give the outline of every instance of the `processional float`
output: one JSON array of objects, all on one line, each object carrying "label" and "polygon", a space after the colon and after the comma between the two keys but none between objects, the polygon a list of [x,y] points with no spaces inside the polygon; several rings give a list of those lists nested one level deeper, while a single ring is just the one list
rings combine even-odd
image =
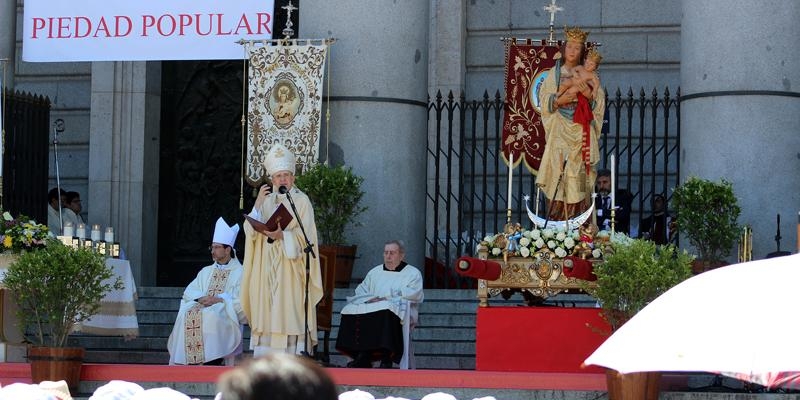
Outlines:
[{"label": "processional float", "polygon": [[[543,83],[561,55],[562,42],[554,39],[554,25],[555,13],[563,9],[552,0],[544,9],[550,14],[549,35],[545,40],[502,38],[505,48],[505,89],[506,97],[501,142],[502,156],[508,167],[507,220],[502,232],[485,237],[477,247],[477,258],[461,257],[456,262],[456,271],[465,276],[477,278],[480,306],[487,306],[489,297],[508,290],[526,292],[538,298],[546,298],[566,291],[581,290],[594,285],[593,265],[602,262],[602,253],[611,249],[609,245],[614,232],[614,201],[615,159],[611,156],[612,181],[611,232],[599,232],[596,226],[595,193],[586,201],[587,207],[572,215],[552,210],[554,201],[545,201],[544,217],[539,211],[541,189],[537,185],[534,210],[529,207],[530,196],[524,196],[526,213],[532,225],[530,230],[523,229],[521,223],[512,223],[512,200],[513,170],[522,163],[530,173],[536,175],[545,150],[547,137],[542,119],[542,105],[539,96]],[[555,192],[567,190],[561,183],[566,165],[565,159]],[[589,42],[583,47],[589,49],[600,44]],[[594,185],[587,177],[587,185]]]}]

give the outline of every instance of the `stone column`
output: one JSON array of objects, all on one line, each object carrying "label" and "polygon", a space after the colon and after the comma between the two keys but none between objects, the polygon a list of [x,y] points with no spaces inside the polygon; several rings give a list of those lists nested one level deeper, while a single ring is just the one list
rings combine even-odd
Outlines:
[{"label": "stone column", "polygon": [[354,271],[354,278],[362,278],[370,267],[382,262],[383,242],[397,237],[407,243],[407,261],[423,269],[425,249],[426,115],[428,59],[429,4],[427,0],[392,1],[388,0],[303,0],[300,6],[299,38],[336,38],[337,42],[331,46],[330,61],[331,109],[330,134],[330,160],[334,163],[343,163],[365,178],[363,186],[365,203],[370,209],[360,218],[364,225],[351,231],[348,238],[359,246],[359,256]]},{"label": "stone column", "polygon": [[[10,88],[14,88],[14,82],[16,43],[16,19],[17,15],[16,6],[17,0],[0,0],[0,60],[7,60],[5,61],[0,61],[0,83],[4,83],[6,87]],[[2,75],[3,69],[5,70],[5,83]]]},{"label": "stone column", "polygon": [[114,227],[116,240],[120,242],[130,261],[137,285],[154,286],[156,282],[156,264],[158,209],[158,179],[160,123],[160,94],[161,62],[93,62],[92,69],[89,168],[89,196],[92,205],[88,221]]},{"label": "stone column", "polygon": [[[776,214],[782,214],[782,250],[796,250],[796,232],[797,214],[800,209],[800,106],[800,41],[800,3],[794,0],[767,0],[756,2],[744,0],[684,0],[681,33],[681,182],[690,176],[712,179],[725,178],[732,182],[742,210],[740,223],[753,225],[753,258],[758,259],[775,250]],[[729,261],[735,261],[736,252],[734,248]]]}]

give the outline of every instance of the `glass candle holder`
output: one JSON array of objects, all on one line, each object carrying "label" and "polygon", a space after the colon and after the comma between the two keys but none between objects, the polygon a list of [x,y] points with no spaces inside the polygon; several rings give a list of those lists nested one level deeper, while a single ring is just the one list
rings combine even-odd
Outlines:
[{"label": "glass candle holder", "polygon": [[76,236],[80,239],[85,239],[86,237],[86,225],[82,223],[79,223],[76,230]]},{"label": "glass candle holder", "polygon": [[101,239],[101,234],[100,225],[96,224],[92,226],[91,235],[91,240],[94,241],[100,241]]},{"label": "glass candle holder", "polygon": [[64,224],[63,231],[63,236],[72,237],[74,236],[74,227],[72,222],[67,222]]},{"label": "glass candle holder", "polygon": [[114,241],[114,231],[112,227],[107,227],[105,231],[104,238],[105,242],[109,243],[113,243]]}]

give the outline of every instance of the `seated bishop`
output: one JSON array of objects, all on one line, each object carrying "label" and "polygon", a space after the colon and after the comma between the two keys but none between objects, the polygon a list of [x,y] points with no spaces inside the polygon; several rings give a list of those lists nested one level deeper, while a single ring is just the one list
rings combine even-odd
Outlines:
[{"label": "seated bishop", "polygon": [[230,227],[221,217],[217,220],[210,250],[214,263],[203,268],[184,291],[176,321],[168,341],[168,348],[170,355],[169,365],[178,364],[234,365],[235,356],[242,352],[242,342],[243,326],[247,321],[240,304],[240,291],[243,269],[236,257],[233,248],[239,229],[238,223]]}]

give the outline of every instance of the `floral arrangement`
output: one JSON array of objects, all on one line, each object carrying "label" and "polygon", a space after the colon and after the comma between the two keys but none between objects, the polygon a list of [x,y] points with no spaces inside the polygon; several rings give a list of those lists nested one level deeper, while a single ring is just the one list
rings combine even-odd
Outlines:
[{"label": "floral arrangement", "polygon": [[[577,229],[569,231],[561,229],[543,229],[536,228],[529,230],[521,230],[509,236],[503,234],[487,235],[480,244],[486,247],[492,256],[501,256],[504,250],[508,250],[509,255],[527,258],[543,250],[552,252],[558,257],[562,258],[572,254],[576,247],[580,242],[580,234]],[[601,256],[598,249],[597,259]]]},{"label": "floral arrangement", "polygon": [[2,220],[0,224],[0,242],[3,244],[0,247],[0,252],[9,252],[16,253],[27,250],[44,247],[49,233],[48,226],[37,223],[33,220],[23,215],[19,215],[16,219],[7,211],[2,213]]},{"label": "floral arrangement", "polygon": [[572,255],[576,255],[586,259],[603,259],[605,253],[613,252],[613,247],[608,244],[615,244],[628,245],[634,240],[622,232],[612,233],[604,230],[596,233],[583,228],[570,230],[560,229],[544,229],[534,228],[530,230],[524,230],[518,227],[511,232],[488,235],[480,242],[479,247],[486,248],[492,257],[501,257],[505,250],[509,256],[526,258],[535,257],[537,253],[544,251],[552,252],[557,258],[563,258]]}]

